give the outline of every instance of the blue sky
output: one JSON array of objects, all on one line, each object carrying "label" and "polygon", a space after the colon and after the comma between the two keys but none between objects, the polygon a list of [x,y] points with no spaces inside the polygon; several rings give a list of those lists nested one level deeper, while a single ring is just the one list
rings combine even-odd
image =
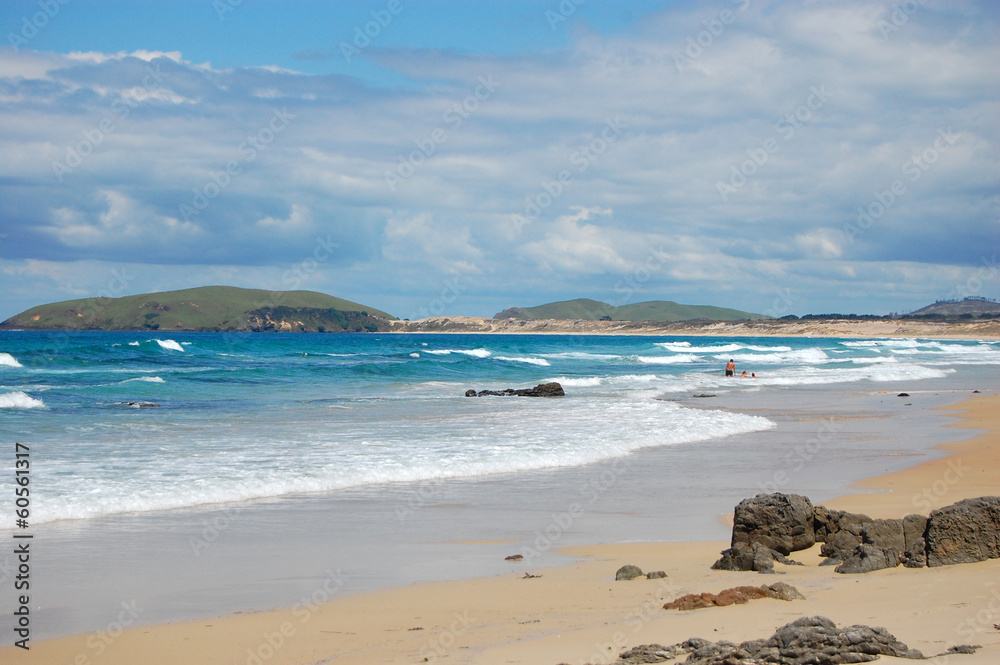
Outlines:
[{"label": "blue sky", "polygon": [[254,0],[115,2],[20,0],[0,3],[0,320],[41,302],[222,284],[277,290],[299,288],[323,291],[411,318],[441,313],[489,316],[505,308],[584,296],[620,305],[658,298],[771,313],[907,311],[947,296],[1000,297],[1000,191],[999,12],[995,3],[967,1],[655,2],[285,2]]}]

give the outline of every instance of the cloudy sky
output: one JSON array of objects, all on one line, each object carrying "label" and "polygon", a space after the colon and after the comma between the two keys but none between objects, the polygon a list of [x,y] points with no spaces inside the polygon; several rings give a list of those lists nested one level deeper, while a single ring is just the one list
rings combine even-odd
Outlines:
[{"label": "cloudy sky", "polygon": [[411,318],[441,313],[490,316],[501,309],[585,296],[621,305],[656,298],[782,314],[908,311],[938,299],[968,295],[1000,298],[1000,66],[1000,6],[991,0],[614,2],[592,0],[280,2],[276,0],[175,0],[169,1],[3,0],[0,17],[0,320],[39,303],[97,295],[123,295],[212,284],[324,291]]}]

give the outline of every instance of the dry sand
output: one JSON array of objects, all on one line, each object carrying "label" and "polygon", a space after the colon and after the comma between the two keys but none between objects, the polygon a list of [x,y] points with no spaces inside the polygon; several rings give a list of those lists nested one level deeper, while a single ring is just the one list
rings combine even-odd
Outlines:
[{"label": "dry sand", "polygon": [[[511,574],[493,578],[425,584],[338,599],[322,605],[141,628],[103,636],[78,636],[33,643],[30,652],[12,648],[0,649],[0,662],[63,665],[202,665],[431,663],[552,665],[612,662],[623,648],[654,642],[668,645],[693,636],[740,641],[768,636],[779,626],[805,615],[824,615],[841,624],[882,625],[907,644],[932,657],[957,643],[983,644],[977,655],[950,655],[931,662],[978,665],[1000,662],[1000,560],[931,569],[898,568],[861,575],[839,575],[830,567],[819,567],[818,547],[794,555],[805,567],[778,567],[781,575],[713,571],[708,568],[728,542],[600,545],[567,550],[584,560],[565,567],[533,570],[521,563],[511,563]],[[974,438],[942,447],[950,456],[861,483],[865,493],[843,497],[825,505],[889,517],[928,511],[966,497],[1000,494],[1000,396],[979,396],[953,408],[965,419],[957,426],[985,430]],[[745,605],[682,612],[661,610],[663,602],[685,593],[721,590],[732,586],[770,584],[780,580],[795,585],[808,599],[803,601],[758,600]],[[615,570],[626,563],[669,573],[667,579],[614,582]],[[523,579],[529,570],[540,577]]]},{"label": "dry sand", "polygon": [[392,321],[392,332],[419,333],[529,334],[628,335],[655,335],[777,337],[908,338],[913,337],[947,339],[987,339],[1000,337],[1000,319],[973,320],[960,322],[908,319],[869,320],[855,319],[817,319],[720,322],[638,322],[547,319],[540,320],[494,319],[458,316],[443,316],[411,321]]}]

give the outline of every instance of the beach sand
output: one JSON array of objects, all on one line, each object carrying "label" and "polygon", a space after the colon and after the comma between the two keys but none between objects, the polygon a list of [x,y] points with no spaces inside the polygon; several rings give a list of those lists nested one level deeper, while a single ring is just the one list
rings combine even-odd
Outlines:
[{"label": "beach sand", "polygon": [[[331,577],[313,598],[330,602],[300,604],[297,608],[123,630],[114,622],[106,633],[32,642],[30,651],[0,648],[0,663],[144,665],[343,664],[401,663],[540,664],[613,662],[622,649],[652,642],[668,645],[693,637],[737,642],[770,636],[777,627],[803,616],[823,615],[842,625],[861,623],[882,626],[911,647],[933,656],[958,643],[984,645],[976,655],[951,655],[932,662],[980,665],[1000,663],[1000,567],[1000,560],[930,569],[895,568],[862,575],[839,575],[830,567],[819,567],[819,547],[792,554],[804,567],[776,566],[781,575],[713,571],[708,568],[728,542],[595,545],[565,551],[583,560],[568,566],[535,570],[524,563],[511,563],[509,576],[425,584],[339,598],[341,580]],[[983,431],[969,439],[940,447],[947,456],[857,484],[859,492],[824,504],[886,518],[926,512],[968,497],[1000,494],[1000,396],[981,395],[949,409],[963,419],[954,426]],[[679,595],[780,581],[795,585],[808,599],[797,601],[760,600],[742,605],[682,612],[662,610],[663,603]],[[667,579],[614,582],[615,571],[624,563],[667,572]],[[120,620],[127,625],[130,616],[124,608]]]}]

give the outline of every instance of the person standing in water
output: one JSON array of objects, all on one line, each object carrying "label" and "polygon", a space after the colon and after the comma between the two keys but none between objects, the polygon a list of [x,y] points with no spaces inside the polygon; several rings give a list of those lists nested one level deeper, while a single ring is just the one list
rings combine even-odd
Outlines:
[{"label": "person standing in water", "polygon": [[730,359],[728,363],[726,364],[725,369],[725,377],[733,377],[735,372],[735,364],[733,359]]}]

